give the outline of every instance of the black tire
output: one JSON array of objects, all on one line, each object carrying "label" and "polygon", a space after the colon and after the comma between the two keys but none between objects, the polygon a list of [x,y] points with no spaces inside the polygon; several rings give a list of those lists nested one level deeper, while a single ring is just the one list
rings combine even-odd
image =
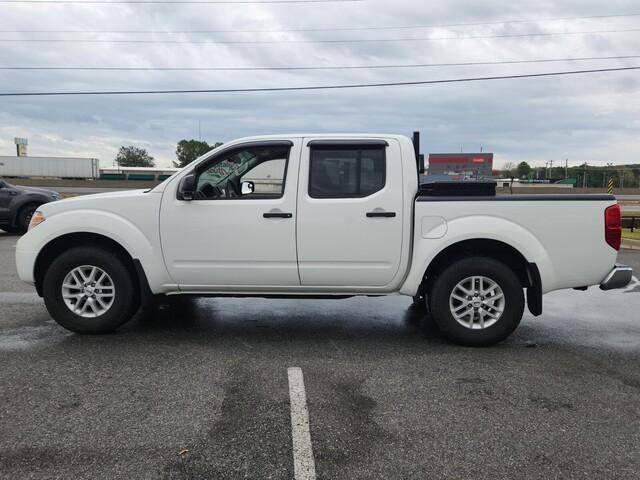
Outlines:
[{"label": "black tire", "polygon": [[[501,341],[507,337],[516,329],[520,322],[524,311],[524,300],[523,287],[517,276],[509,267],[498,261],[491,258],[479,257],[469,257],[456,261],[440,272],[433,284],[428,298],[431,313],[442,334],[451,341],[458,344],[468,346],[489,346]],[[504,295],[504,304],[502,314],[494,324],[482,329],[474,329],[464,326],[455,319],[451,311],[449,302],[451,294],[458,283],[471,276],[484,276],[497,283]]]},{"label": "black tire", "polygon": [[35,204],[29,204],[21,207],[16,217],[15,227],[13,230],[17,233],[23,234],[27,232],[31,218],[39,206]]},{"label": "black tire", "polygon": [[[116,252],[94,247],[75,247],[65,252],[56,258],[45,273],[43,285],[43,296],[47,310],[57,323],[67,329],[80,334],[100,334],[112,332],[132,318],[140,305],[135,278],[135,273],[132,268],[128,268],[127,262]],[[91,318],[87,318],[74,313],[65,303],[62,296],[62,285],[66,275],[75,268],[84,265],[95,266],[107,273],[113,282],[114,294],[113,302],[108,310],[98,316]]]}]

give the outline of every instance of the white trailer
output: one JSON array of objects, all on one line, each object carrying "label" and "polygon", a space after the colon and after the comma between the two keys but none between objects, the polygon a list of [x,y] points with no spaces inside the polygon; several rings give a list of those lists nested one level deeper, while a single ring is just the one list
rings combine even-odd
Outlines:
[{"label": "white trailer", "polygon": [[71,178],[90,178],[95,179],[99,177],[99,160],[94,158],[52,157],[34,157],[0,156],[0,177],[26,177]]}]

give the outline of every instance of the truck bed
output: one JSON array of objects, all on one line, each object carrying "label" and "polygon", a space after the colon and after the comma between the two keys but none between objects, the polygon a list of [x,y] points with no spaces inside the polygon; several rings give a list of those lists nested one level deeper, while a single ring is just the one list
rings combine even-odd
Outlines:
[{"label": "truck bed", "polygon": [[615,203],[615,196],[603,194],[587,195],[566,194],[471,196],[460,195],[448,196],[417,194],[415,206],[414,253],[426,256],[413,264],[429,264],[430,258],[442,249],[470,238],[483,238],[502,242],[515,248],[531,263],[535,263],[540,272],[544,293],[557,289],[599,284],[616,261],[617,252],[606,243],[604,233],[604,210]]}]

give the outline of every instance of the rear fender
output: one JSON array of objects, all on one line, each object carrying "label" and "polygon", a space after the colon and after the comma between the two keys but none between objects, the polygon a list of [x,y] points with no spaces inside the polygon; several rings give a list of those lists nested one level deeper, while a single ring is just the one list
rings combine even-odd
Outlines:
[{"label": "rear fender", "polygon": [[517,223],[498,217],[473,215],[475,216],[457,218],[446,222],[446,233],[439,238],[423,238],[419,218],[416,222],[417,226],[414,232],[414,245],[413,258],[409,273],[399,293],[412,296],[416,294],[423,280],[426,271],[436,256],[448,247],[467,240],[484,239],[499,241],[511,246],[523,256],[528,263],[535,263],[538,269],[543,293],[550,290],[555,282],[555,272],[548,253],[542,244],[533,233]]}]

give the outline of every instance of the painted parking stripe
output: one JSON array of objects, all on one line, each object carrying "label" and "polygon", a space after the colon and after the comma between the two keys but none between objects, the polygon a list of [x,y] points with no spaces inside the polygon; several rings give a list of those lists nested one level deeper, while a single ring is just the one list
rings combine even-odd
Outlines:
[{"label": "painted parking stripe", "polygon": [[315,480],[316,476],[314,459],[312,449],[309,426],[309,417],[302,371],[299,367],[289,367],[288,372],[293,447],[294,469],[294,476],[295,480]]}]

